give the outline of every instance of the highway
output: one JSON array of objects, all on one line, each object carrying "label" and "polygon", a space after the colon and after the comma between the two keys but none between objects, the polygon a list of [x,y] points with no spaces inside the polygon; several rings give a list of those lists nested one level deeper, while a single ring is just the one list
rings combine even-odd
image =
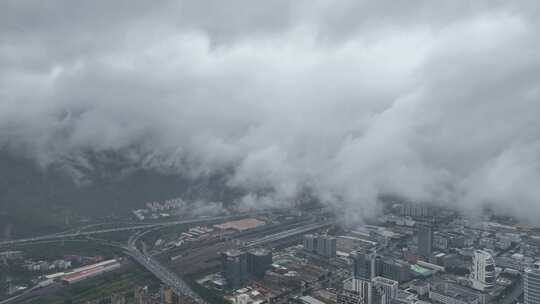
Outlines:
[{"label": "highway", "polygon": [[194,292],[191,289],[181,278],[169,270],[154,259],[152,257],[145,255],[135,248],[130,250],[126,250],[125,253],[136,261],[157,277],[161,281],[168,286],[170,286],[177,295],[184,295],[189,297],[193,299],[198,303],[205,303],[205,301],[201,298]]},{"label": "highway", "polygon": [[251,242],[247,242],[244,247],[248,247],[247,248],[260,246],[265,244],[277,241],[306,233],[312,231],[326,227],[335,223],[334,221],[326,221],[328,222],[311,224],[280,232],[263,237]]},{"label": "highway", "polygon": [[[145,234],[157,228],[142,232],[138,232],[129,239],[125,253],[131,257],[152,273],[165,284],[171,287],[177,295],[185,295],[191,297],[198,303],[205,303],[203,299],[199,296],[177,275],[162,265],[143,249],[142,252],[136,246],[138,239]],[[248,243],[246,247],[254,247],[299,235],[334,224],[334,221],[326,221],[328,222],[309,224],[263,237]]]},{"label": "highway", "polygon": [[[176,294],[191,297],[198,303],[205,304],[206,302],[202,299],[179,277],[150,256],[138,250],[135,245],[139,237],[146,233],[138,233],[130,238],[128,245],[106,240],[96,239],[90,239],[93,241],[104,245],[116,247],[122,249],[125,255],[130,257],[154,275],[163,283],[171,287]],[[17,296],[0,301],[0,304],[16,303],[19,298],[23,298],[35,292],[39,292],[41,288],[36,285],[36,286]],[[52,242],[56,240],[48,240]],[[40,243],[44,241],[36,241]]]},{"label": "highway", "polygon": [[188,296],[198,303],[202,304],[206,303],[201,297],[194,292],[184,280],[164,266],[155,259],[143,249],[142,252],[137,248],[137,242],[139,238],[145,234],[150,232],[159,228],[158,227],[142,232],[137,232],[136,234],[129,238],[127,247],[124,247],[124,253],[136,261],[154,275],[165,284],[171,288],[178,296]]},{"label": "highway", "polygon": [[252,216],[264,213],[266,212],[255,212],[257,213],[240,214],[224,216],[211,217],[165,222],[150,224],[145,224],[133,226],[113,228],[104,229],[89,231],[78,231],[71,233],[52,234],[27,238],[18,239],[0,242],[0,248],[7,246],[20,244],[24,243],[69,238],[94,235],[114,232],[129,231],[140,230],[186,224],[192,224],[211,221],[226,220],[247,216]]},{"label": "highway", "polygon": [[[223,220],[227,220],[247,216],[252,216],[265,212],[256,212],[258,213],[238,214],[230,216],[224,216],[201,218],[158,223],[115,228],[103,229],[91,231],[82,231],[82,229],[72,233],[68,233],[54,234],[22,239],[0,242],[0,247],[28,243],[37,243],[47,241],[56,241],[68,238],[85,237],[112,232],[140,230],[129,238],[127,245],[105,240],[93,239],[95,241],[102,242],[108,245],[117,247],[122,249],[125,254],[141,265],[174,291],[178,295],[188,296],[198,303],[203,304],[207,303],[200,296],[195,293],[183,279],[154,259],[151,254],[147,253],[144,247],[141,251],[137,247],[137,242],[141,236],[152,231],[174,225],[191,224]],[[254,247],[299,235],[328,226],[335,222],[332,221],[321,223],[317,223],[305,225],[277,233],[271,234],[247,243],[245,247]]]},{"label": "highway", "polygon": [[268,213],[265,211],[259,211],[225,216],[209,217],[191,219],[157,223],[114,228],[102,229],[90,231],[84,231],[81,228],[74,232],[67,232],[33,237],[0,242],[0,247],[31,243],[37,243],[62,240],[80,237],[90,237],[95,235],[113,232],[141,230],[129,238],[127,246],[116,242],[92,238],[92,240],[122,249],[125,254],[137,262],[154,275],[165,284],[171,287],[176,294],[190,297],[200,304],[207,303],[198,295],[177,275],[162,265],[149,254],[140,251],[136,245],[139,238],[146,233],[159,229],[175,225],[192,224],[225,220],[229,220],[249,216],[253,216]]}]

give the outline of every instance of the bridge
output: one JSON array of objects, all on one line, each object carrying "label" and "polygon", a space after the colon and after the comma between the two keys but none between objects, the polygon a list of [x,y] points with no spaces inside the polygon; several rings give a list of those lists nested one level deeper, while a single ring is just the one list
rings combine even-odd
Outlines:
[{"label": "bridge", "polygon": [[162,265],[155,259],[151,255],[144,253],[137,249],[136,244],[139,238],[145,234],[155,230],[176,225],[200,223],[234,219],[247,216],[253,216],[268,213],[265,211],[259,211],[232,215],[200,218],[148,224],[135,225],[124,227],[108,228],[89,231],[83,231],[83,229],[78,229],[74,232],[65,232],[0,242],[0,248],[18,245],[60,241],[67,239],[74,239],[82,237],[90,237],[102,234],[126,231],[139,231],[130,237],[127,245],[116,242],[96,238],[92,238],[93,241],[121,249],[124,253],[142,266],[150,272],[166,285],[171,287],[174,293],[180,296],[187,296],[193,299],[196,303],[205,304],[206,302],[190,288],[188,284],[177,275]]},{"label": "bridge", "polygon": [[285,239],[300,235],[329,226],[336,223],[333,221],[327,221],[327,222],[315,224],[311,224],[295,228],[277,233],[266,236],[250,242],[247,242],[244,247],[255,247]]},{"label": "bridge", "polygon": [[[130,237],[126,245],[116,242],[99,239],[93,239],[104,244],[122,249],[123,252],[150,272],[166,285],[171,287],[174,293],[180,296],[187,296],[193,299],[196,303],[203,304],[207,303],[197,294],[190,287],[183,279],[167,268],[149,254],[144,249],[140,250],[136,247],[138,239],[145,234],[155,230],[175,225],[190,224],[223,220],[228,220],[245,216],[252,216],[266,212],[251,213],[239,214],[231,216],[223,216],[202,218],[131,226],[87,231],[78,230],[75,232],[54,234],[0,242],[0,247],[16,245],[28,243],[37,243],[49,241],[59,241],[68,238],[86,237],[106,233],[124,231],[139,231]],[[326,227],[335,223],[332,221],[328,221],[323,223],[315,223],[302,226],[263,237],[245,244],[245,247],[254,247],[288,238]]]},{"label": "bridge", "polygon": [[112,228],[103,229],[88,231],[83,231],[79,230],[71,233],[59,233],[46,235],[27,238],[24,238],[0,242],[0,248],[8,246],[42,241],[67,239],[65,238],[71,238],[116,232],[142,230],[156,228],[162,228],[170,226],[185,224],[191,224],[224,220],[229,220],[246,216],[253,216],[267,213],[264,211],[259,212],[254,212],[223,216],[199,218],[184,220],[173,221],[149,224],[145,224],[132,226]]},{"label": "bridge", "polygon": [[191,298],[196,302],[202,304],[207,303],[188,286],[186,282],[177,275],[162,265],[156,260],[149,255],[144,254],[138,250],[133,248],[129,249],[124,251],[126,255],[130,256],[134,260],[136,261],[154,275],[161,281],[168,286],[170,286],[174,293],[180,296],[187,296]]}]

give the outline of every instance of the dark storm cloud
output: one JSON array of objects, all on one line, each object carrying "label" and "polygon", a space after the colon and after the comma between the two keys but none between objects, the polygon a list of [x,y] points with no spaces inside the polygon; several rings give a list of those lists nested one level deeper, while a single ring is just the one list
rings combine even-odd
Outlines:
[{"label": "dark storm cloud", "polygon": [[80,3],[69,1],[3,1],[0,6],[0,146],[29,155],[44,167],[67,159],[84,164],[84,151],[122,151],[135,164],[158,169],[167,168],[194,175],[234,169],[228,185],[243,187],[255,193],[272,188],[268,196],[247,195],[241,202],[247,206],[285,204],[308,189],[329,205],[348,208],[358,218],[376,211],[376,197],[382,193],[400,194],[414,200],[440,203],[474,209],[489,204],[508,212],[532,219],[540,214],[540,121],[540,88],[539,25],[534,17],[540,8],[535,2],[454,1],[443,4],[426,1],[268,1],[256,5],[249,1],[159,1],[95,1]]}]

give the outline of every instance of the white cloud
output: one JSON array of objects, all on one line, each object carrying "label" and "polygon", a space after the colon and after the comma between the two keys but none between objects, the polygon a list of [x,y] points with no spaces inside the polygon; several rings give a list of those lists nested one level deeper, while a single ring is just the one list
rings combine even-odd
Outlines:
[{"label": "white cloud", "polygon": [[[106,12],[98,0],[85,11],[104,17],[93,20],[75,7],[65,6],[66,16],[24,5],[0,4],[0,11],[10,14],[0,32],[6,38],[0,41],[0,146],[32,155],[43,165],[80,157],[83,151],[124,151],[133,162],[149,167],[166,167],[194,175],[233,170],[229,185],[245,187],[249,191],[273,190],[269,197],[277,202],[290,201],[307,189],[327,203],[367,215],[376,211],[375,198],[382,193],[396,193],[416,200],[440,202],[464,207],[493,203],[511,213],[525,215],[520,208],[504,208],[513,203],[538,213],[540,172],[536,164],[540,159],[534,152],[540,137],[539,111],[539,27],[530,12],[538,7],[534,2],[524,8],[467,1],[440,8],[423,1],[372,4],[360,1],[346,1],[338,5],[279,2],[260,9],[244,2],[241,9],[214,2],[213,11],[198,5],[169,3],[158,9],[139,4],[130,7],[109,7]],[[247,205],[268,204],[268,200],[254,193],[243,198]],[[36,18],[34,23],[24,21],[37,13],[56,18]]]}]

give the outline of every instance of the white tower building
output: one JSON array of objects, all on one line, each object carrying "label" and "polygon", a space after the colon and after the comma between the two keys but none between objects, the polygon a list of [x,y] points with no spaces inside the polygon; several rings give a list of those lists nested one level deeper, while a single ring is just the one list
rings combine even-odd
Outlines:
[{"label": "white tower building", "polygon": [[471,274],[472,287],[477,290],[483,291],[492,287],[495,285],[496,275],[495,266],[495,262],[492,256],[489,252],[482,250],[475,250],[473,259],[473,263],[472,267]]},{"label": "white tower building", "polygon": [[375,289],[377,296],[375,303],[382,304],[390,304],[391,300],[397,297],[398,288],[399,282],[385,278],[380,276],[372,279],[372,284]]},{"label": "white tower building", "polygon": [[524,304],[540,304],[540,264],[538,261],[534,266],[530,268],[526,268],[524,272]]}]

